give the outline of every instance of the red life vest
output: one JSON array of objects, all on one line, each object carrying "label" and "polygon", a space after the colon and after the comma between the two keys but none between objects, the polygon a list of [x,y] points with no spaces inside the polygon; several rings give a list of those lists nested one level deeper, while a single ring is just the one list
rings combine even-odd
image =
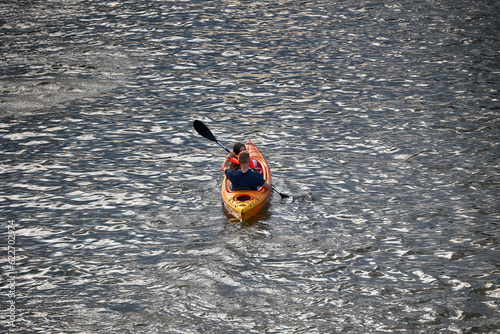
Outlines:
[{"label": "red life vest", "polygon": [[[231,158],[230,161],[236,164],[240,165],[240,164],[239,160],[235,157],[233,158]],[[250,158],[250,168],[255,169],[256,167],[254,163],[252,158]]]}]

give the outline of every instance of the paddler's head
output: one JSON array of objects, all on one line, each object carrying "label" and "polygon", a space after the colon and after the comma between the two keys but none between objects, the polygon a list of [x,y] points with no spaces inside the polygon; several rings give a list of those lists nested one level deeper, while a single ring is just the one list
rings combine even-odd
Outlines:
[{"label": "paddler's head", "polygon": [[249,166],[250,162],[250,156],[248,152],[246,151],[242,151],[239,155],[239,161],[242,166],[244,165]]},{"label": "paddler's head", "polygon": [[247,150],[246,149],[246,148],[244,144],[240,143],[235,143],[237,144],[234,144],[233,148],[233,152],[237,155],[239,155],[241,151]]}]

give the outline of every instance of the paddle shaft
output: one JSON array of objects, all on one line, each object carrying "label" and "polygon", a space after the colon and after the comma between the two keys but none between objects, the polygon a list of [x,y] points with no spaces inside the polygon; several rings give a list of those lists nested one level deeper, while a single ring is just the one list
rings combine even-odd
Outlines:
[{"label": "paddle shaft", "polygon": [[279,191],[272,185],[271,184],[271,188],[275,191],[283,198],[288,198],[289,196],[290,195],[284,194]]},{"label": "paddle shaft", "polygon": [[229,153],[230,151],[230,150],[218,141],[216,141],[217,143],[218,144]]}]

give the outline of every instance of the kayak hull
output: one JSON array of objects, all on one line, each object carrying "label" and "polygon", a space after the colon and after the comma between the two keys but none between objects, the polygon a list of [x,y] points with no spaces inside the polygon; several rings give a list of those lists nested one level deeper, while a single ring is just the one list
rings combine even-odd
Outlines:
[{"label": "kayak hull", "polygon": [[[227,209],[230,213],[241,221],[247,220],[259,212],[269,199],[270,194],[270,190],[267,190],[262,187],[258,190],[251,190],[231,191],[230,186],[230,182],[224,175],[224,177],[221,189],[222,198]],[[250,155],[251,159],[257,161],[257,168],[261,173],[264,179],[271,182],[271,174],[269,165],[258,148],[249,140],[245,146]]]}]

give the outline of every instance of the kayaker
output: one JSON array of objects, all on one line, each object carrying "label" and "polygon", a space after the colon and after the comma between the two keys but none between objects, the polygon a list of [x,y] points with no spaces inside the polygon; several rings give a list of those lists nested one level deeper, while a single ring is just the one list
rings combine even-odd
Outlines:
[{"label": "kayaker", "polygon": [[[236,170],[241,168],[238,158],[238,155],[242,152],[247,150],[245,145],[239,142],[233,145],[233,151],[235,155],[235,157],[231,158],[230,161],[231,162],[229,167],[230,169],[234,169]],[[257,161],[251,158],[250,163],[250,168],[255,169],[257,168]]]},{"label": "kayaker", "polygon": [[258,190],[261,186],[265,189],[271,189],[271,183],[263,178],[261,174],[257,172],[250,169],[250,157],[248,151],[242,151],[239,155],[239,162],[242,169],[235,170],[229,168],[230,159],[235,157],[235,153],[231,152],[226,157],[221,167],[222,170],[231,183],[231,190],[235,191],[238,190]]},{"label": "kayaker", "polygon": [[235,143],[233,147],[233,151],[237,156],[241,151],[246,150],[246,148],[245,144],[238,142],[239,143]]}]

